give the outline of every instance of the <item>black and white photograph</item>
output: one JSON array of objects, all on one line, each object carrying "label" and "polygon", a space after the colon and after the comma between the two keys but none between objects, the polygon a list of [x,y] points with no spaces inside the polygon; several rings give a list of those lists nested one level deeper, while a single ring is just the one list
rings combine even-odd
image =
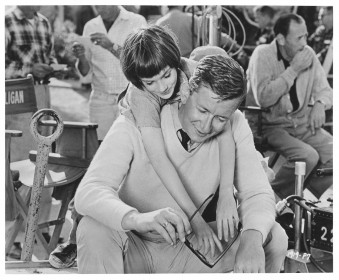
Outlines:
[{"label": "black and white photograph", "polygon": [[140,279],[149,279],[145,274],[157,274],[161,277],[173,278],[184,274],[191,279],[200,279],[211,274],[218,279],[223,279],[223,273],[279,273],[280,277],[296,278],[298,273],[307,273],[311,279],[319,279],[327,272],[326,279],[334,279],[333,206],[333,151],[335,87],[333,81],[333,47],[334,1],[252,1],[140,1],[83,1],[16,1],[4,2],[5,72],[4,142],[5,215],[5,276],[11,274],[129,274]]}]

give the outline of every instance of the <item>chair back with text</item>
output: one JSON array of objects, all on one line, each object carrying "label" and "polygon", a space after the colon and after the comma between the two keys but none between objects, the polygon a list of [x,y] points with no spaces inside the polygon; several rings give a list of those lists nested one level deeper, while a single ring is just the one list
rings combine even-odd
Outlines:
[{"label": "chair back with text", "polygon": [[34,86],[33,76],[29,74],[27,78],[14,79],[5,81],[5,109],[6,115],[17,114],[31,112],[37,112],[37,104],[36,100]]}]

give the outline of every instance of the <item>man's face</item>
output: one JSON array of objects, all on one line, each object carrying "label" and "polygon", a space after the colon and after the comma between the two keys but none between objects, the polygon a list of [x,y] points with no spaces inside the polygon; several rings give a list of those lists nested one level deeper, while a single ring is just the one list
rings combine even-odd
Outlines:
[{"label": "man's face", "polygon": [[24,14],[28,19],[32,19],[35,13],[39,11],[40,10],[40,6],[18,6],[18,7]]},{"label": "man's face", "polygon": [[261,12],[257,11],[255,14],[255,21],[257,22],[260,29],[263,29],[267,27],[270,21],[270,18],[266,15],[262,14]]},{"label": "man's face", "polygon": [[114,5],[97,5],[95,7],[98,13],[102,18],[105,21],[109,21],[113,19],[111,18],[115,18],[117,13],[119,13],[119,9],[118,6]]},{"label": "man's face", "polygon": [[328,9],[321,8],[319,12],[319,15],[318,20],[325,26],[326,30],[329,30],[333,28],[333,12],[326,10]]},{"label": "man's face", "polygon": [[222,101],[218,97],[210,88],[204,86],[200,86],[197,92],[193,92],[185,104],[182,105],[179,110],[179,118],[183,128],[193,142],[201,143],[223,131],[229,119],[237,108],[239,103],[239,99]]},{"label": "man's face", "polygon": [[307,43],[307,39],[308,35],[307,28],[305,24],[305,22],[299,23],[296,22],[292,20],[290,24],[289,32],[285,38],[283,48],[288,59],[292,60],[293,58],[298,52],[303,50]]}]

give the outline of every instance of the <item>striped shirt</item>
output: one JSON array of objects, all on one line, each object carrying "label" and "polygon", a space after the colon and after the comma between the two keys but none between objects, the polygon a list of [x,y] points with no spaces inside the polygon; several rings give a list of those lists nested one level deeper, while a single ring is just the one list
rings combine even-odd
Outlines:
[{"label": "striped shirt", "polygon": [[32,20],[28,20],[19,8],[16,8],[5,15],[5,78],[9,79],[25,77],[32,72],[33,65],[37,63],[45,64],[49,64],[55,61],[53,57],[53,41],[51,28],[47,19],[42,15],[38,13],[35,14]]}]

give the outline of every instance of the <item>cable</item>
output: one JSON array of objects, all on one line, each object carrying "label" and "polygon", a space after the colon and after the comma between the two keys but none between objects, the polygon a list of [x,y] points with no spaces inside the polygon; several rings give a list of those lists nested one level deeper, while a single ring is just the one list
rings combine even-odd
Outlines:
[{"label": "cable", "polygon": [[[326,272],[320,264],[315,260],[311,254],[310,250],[307,243],[306,236],[306,230],[308,227],[308,221],[307,217],[304,216],[304,220],[305,222],[304,226],[304,230],[302,234],[303,243],[305,248],[306,253],[310,255],[310,260],[315,267],[321,272],[326,273]],[[307,213],[308,212],[303,212],[306,213],[305,215],[307,215]]]},{"label": "cable", "polygon": [[244,17],[248,23],[258,28],[259,27],[258,23],[252,20],[249,16],[248,12],[246,8],[242,8],[242,10]]},{"label": "cable", "polygon": [[[243,34],[243,40],[242,44],[241,44],[239,49],[234,53],[231,55],[233,56],[237,55],[243,48],[245,44],[246,40],[246,32],[244,27],[242,23],[238,17],[231,11],[228,9],[224,7],[221,9],[223,10],[223,14],[228,16],[227,13],[228,13],[234,17],[238,22],[242,30]],[[234,27],[234,32],[236,36],[235,28],[233,24],[233,21],[231,21],[232,26]]]},{"label": "cable", "polygon": [[[233,22],[230,17],[227,13],[227,12],[224,11],[222,12],[226,19],[227,19],[228,25],[229,34],[228,34],[232,41],[231,45],[227,51],[227,53],[229,53],[230,49],[231,51],[236,42],[236,30]],[[231,36],[233,32],[233,37]],[[234,55],[233,53],[232,56]]]}]

